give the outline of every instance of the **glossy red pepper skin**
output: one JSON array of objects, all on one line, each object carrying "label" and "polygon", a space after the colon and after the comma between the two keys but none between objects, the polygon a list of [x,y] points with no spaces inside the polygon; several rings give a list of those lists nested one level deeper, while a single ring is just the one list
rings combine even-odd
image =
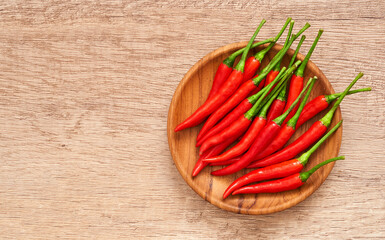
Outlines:
[{"label": "glossy red pepper skin", "polygon": [[195,166],[194,167],[192,174],[193,177],[197,176],[202,169],[208,165],[208,163],[202,161],[206,157],[211,157],[215,156],[219,154],[225,149],[233,142],[229,140],[227,140],[215,146],[209,150],[205,152],[202,156],[200,156]]},{"label": "glossy red pepper skin", "polygon": [[266,125],[266,119],[262,117],[258,117],[253,120],[253,121],[250,127],[240,142],[239,142],[233,147],[224,153],[216,157],[210,158],[210,162],[219,162],[223,161],[230,160],[242,154],[247,151],[265,125]]},{"label": "glossy red pepper skin", "polygon": [[296,128],[298,128],[304,123],[325,109],[329,106],[329,103],[325,97],[325,95],[320,95],[312,100],[306,104],[303,110],[300,115],[300,116],[296,125]]},{"label": "glossy red pepper skin", "polygon": [[250,103],[248,99],[245,99],[234,109],[224,118],[215,126],[208,131],[204,136],[199,139],[196,145],[197,147],[203,144],[203,142],[210,138],[211,137],[219,133],[223,130],[230,125],[251,108],[254,105]]},{"label": "glossy red pepper skin", "polygon": [[317,121],[303,134],[297,139],[292,143],[283,149],[267,157],[255,162],[248,166],[248,168],[255,168],[264,167],[282,162],[292,158],[309,147],[323,135],[327,131],[327,127],[320,121]]},{"label": "glossy red pepper skin", "polygon": [[254,57],[256,56],[252,56],[247,59],[245,63],[244,74],[244,81],[246,81],[252,79],[258,69],[259,68],[261,64],[259,60]]},{"label": "glossy red pepper skin", "polygon": [[257,87],[257,88],[252,91],[248,96],[249,97],[257,93],[264,87],[265,79],[263,79]]},{"label": "glossy red pepper skin", "polygon": [[303,164],[296,159],[291,160],[280,163],[263,168],[258,169],[250,172],[234,181],[225,191],[223,195],[223,199],[227,198],[233,191],[251,183],[256,182],[289,176],[293,174],[298,173],[304,168]]},{"label": "glossy red pepper skin", "polygon": [[[285,112],[295,100],[298,96],[302,90],[304,85],[303,77],[295,75],[293,75],[290,81],[290,85],[287,100],[286,105],[284,111]],[[284,122],[285,123],[292,118],[297,110],[299,105],[298,103],[295,107],[286,118]]]},{"label": "glossy red pepper skin", "polygon": [[267,122],[269,122],[273,120],[282,114],[286,104],[286,101],[282,101],[281,99],[275,99],[271,106],[267,116]]},{"label": "glossy red pepper skin", "polygon": [[223,84],[228,78],[233,70],[233,69],[222,62],[219,66],[217,70],[214,78],[212,87],[209,94],[208,99],[215,95]]},{"label": "glossy red pepper skin", "polygon": [[[342,125],[342,119],[326,134],[306,152],[299,157],[295,159],[290,160],[279,163],[255,170],[249,173],[244,176],[239,178],[232,183],[225,192],[223,196],[226,197],[232,192],[237,189],[242,187],[250,183],[255,182],[267,180],[275,178],[280,178],[292,175],[301,171],[307,163],[312,154]],[[331,162],[344,159],[344,157],[339,157],[330,159],[319,164],[314,167],[309,171],[300,174],[300,178],[304,181],[313,173],[318,169],[323,166]],[[302,104],[300,108],[304,107]]]},{"label": "glossy red pepper skin", "polygon": [[276,77],[279,73],[279,70],[273,70],[271,71],[270,71],[266,77],[265,86],[266,86],[272,82]]},{"label": "glossy red pepper skin", "polygon": [[243,134],[251,124],[251,120],[250,120],[243,116],[241,116],[235,121],[225,129],[221,132],[209,138],[201,145],[200,150],[200,155],[201,155],[206,151],[212,147],[230,139],[231,139],[233,143],[237,138]]},{"label": "glossy red pepper skin", "polygon": [[271,181],[259,183],[254,185],[243,187],[234,191],[233,195],[237,194],[258,193],[273,193],[286,191],[296,189],[303,185],[304,183],[301,179],[299,173],[295,173],[297,174],[294,174],[284,178]]},{"label": "glossy red pepper skin", "polygon": [[228,99],[227,98],[226,102],[210,115],[210,116],[206,121],[203,126],[198,135],[197,139],[198,143],[200,139],[219,121],[229,112],[248,96],[250,92],[251,92],[257,88],[253,81],[250,80],[241,85],[239,89]]},{"label": "glossy red pepper skin", "polygon": [[210,163],[210,166],[218,166],[229,165],[239,160],[240,158],[241,157],[237,157],[229,160],[223,161],[218,162]]},{"label": "glossy red pepper skin", "polygon": [[[265,86],[266,86],[272,82],[277,76],[279,74],[279,70],[271,70],[266,77]],[[268,93],[270,93],[276,86],[276,84],[275,84]]]},{"label": "glossy red pepper skin", "polygon": [[280,126],[273,121],[267,124],[260,132],[258,136],[247,152],[242,156],[240,160],[231,165],[219,170],[215,171],[210,174],[218,176],[228,175],[239,171],[248,166],[252,161],[254,156],[259,152],[265,148],[274,138],[279,132]]},{"label": "glossy red pepper skin", "polygon": [[281,149],[288,142],[291,137],[295,132],[296,131],[292,127],[285,124],[280,130],[276,137],[274,139],[265,149],[255,156],[253,161],[255,161],[264,158]]},{"label": "glossy red pepper skin", "polygon": [[201,123],[213,112],[220,106],[237,90],[243,79],[243,73],[240,71],[234,69],[227,80],[223,84],[215,95],[210,98],[206,100],[206,102],[202,105],[189,117],[175,128],[174,132],[180,131],[186,128],[193,127]]}]

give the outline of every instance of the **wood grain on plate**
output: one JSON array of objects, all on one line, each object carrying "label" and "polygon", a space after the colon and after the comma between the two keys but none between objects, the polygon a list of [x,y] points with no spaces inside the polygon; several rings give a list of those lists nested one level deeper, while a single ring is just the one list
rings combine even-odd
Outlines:
[{"label": "wood grain on plate", "polygon": [[[194,65],[183,78],[176,90],[169,109],[167,130],[170,150],[176,166],[185,181],[203,198],[222,209],[243,214],[267,214],[283,210],[294,206],[308,197],[324,182],[333,167],[334,163],[327,165],[315,173],[301,188],[287,192],[270,194],[255,194],[231,196],[224,201],[221,195],[230,183],[250,170],[244,170],[230,176],[218,177],[212,176],[209,172],[222,167],[206,167],[195,179],[191,175],[192,170],[198,158],[198,150],[195,146],[196,141],[201,125],[175,133],[174,128],[181,122],[193,113],[205,100],[210,90],[213,77],[219,64],[230,54],[236,50],[245,46],[246,42],[234,43],[220,48],[210,53]],[[337,156],[341,144],[342,128],[340,128],[313,154],[304,170],[308,169],[324,160]],[[318,79],[309,98],[309,101],[318,95],[335,93],[333,88],[323,73],[313,62],[309,61],[304,76],[305,82],[312,76],[317,76]],[[291,141],[307,130],[312,123],[320,118],[326,110],[305,124],[296,132]],[[283,46],[277,44],[267,55],[262,63],[261,69]],[[287,65],[295,51],[290,49],[283,60],[283,65]],[[339,107],[331,125],[332,126],[342,119]],[[251,50],[251,55],[264,47],[264,46]],[[303,60],[304,56],[299,54],[298,59]]]}]

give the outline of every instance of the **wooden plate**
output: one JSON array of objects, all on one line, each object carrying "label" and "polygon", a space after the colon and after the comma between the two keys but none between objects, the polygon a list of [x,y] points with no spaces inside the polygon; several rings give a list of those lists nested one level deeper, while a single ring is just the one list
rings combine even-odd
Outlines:
[{"label": "wooden plate", "polygon": [[[195,179],[191,175],[194,166],[198,158],[198,150],[195,146],[197,136],[202,125],[175,133],[174,128],[194,112],[206,99],[211,88],[213,78],[219,64],[234,51],[246,46],[247,42],[229,44],[210,53],[194,65],[186,74],[176,89],[169,109],[167,129],[169,146],[175,165],[184,179],[194,191],[198,193],[201,197],[220,208],[237,213],[248,214],[266,214],[284,210],[297,204],[309,196],[324,182],[333,167],[334,163],[328,165],[320,169],[299,189],[280,193],[268,194],[254,194],[230,196],[225,200],[221,199],[223,192],[234,180],[251,170],[244,170],[229,176],[212,176],[210,172],[222,167],[206,167]],[[311,157],[305,169],[309,169],[324,160],[337,156],[341,145],[342,128],[339,128]],[[318,79],[309,98],[311,99],[322,94],[330,94],[335,92],[323,73],[313,62],[309,61],[304,76],[305,81],[315,75]],[[290,141],[290,143],[304,132],[317,120],[325,114],[326,110],[300,127]],[[275,45],[262,62],[260,69],[264,67],[277,52],[281,49],[283,45]],[[286,67],[294,52],[291,48],[283,59],[283,63]],[[331,127],[341,120],[341,113],[339,108],[336,112]],[[266,47],[267,45],[251,50],[250,55]],[[300,53],[296,58],[303,60],[304,56]]]}]

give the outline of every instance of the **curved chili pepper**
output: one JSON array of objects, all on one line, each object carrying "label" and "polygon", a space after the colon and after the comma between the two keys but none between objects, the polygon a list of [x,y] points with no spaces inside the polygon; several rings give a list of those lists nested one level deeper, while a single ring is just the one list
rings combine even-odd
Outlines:
[{"label": "curved chili pepper", "polygon": [[[325,95],[321,95],[315,98],[305,105],[305,106],[299,118],[297,123],[296,128],[298,128],[304,123],[329,106],[329,104],[339,97],[342,93],[336,93],[338,94]],[[348,92],[347,95],[348,95],[360,92],[371,91],[371,88],[364,88],[360,89],[354,90]]]},{"label": "curved chili pepper", "polygon": [[242,84],[238,90],[221,106],[214,112],[209,117],[204,124],[198,135],[197,140],[198,141],[197,146],[201,145],[199,144],[198,144],[200,139],[220,120],[230,111],[249,95],[250,92],[257,88],[258,82],[257,86],[253,81],[246,81],[246,82]]},{"label": "curved chili pepper", "polygon": [[[251,92],[248,96],[249,97],[257,93],[264,87],[265,79],[266,78],[262,79],[262,81],[258,84],[257,88],[252,91]],[[256,77],[258,76],[257,74]]]},{"label": "curved chili pepper", "polygon": [[269,122],[276,118],[282,114],[286,103],[286,87],[282,89],[282,90],[276,99],[275,99],[270,108],[267,117],[267,122]]},{"label": "curved chili pepper", "polygon": [[192,174],[193,177],[197,176],[202,169],[208,165],[208,163],[204,162],[203,161],[204,158],[207,157],[215,156],[219,154],[230,145],[234,141],[228,140],[225,141],[215,146],[209,150],[205,152],[202,156],[200,156],[195,166],[194,167]]},{"label": "curved chili pepper", "polygon": [[325,161],[317,165],[310,170],[306,172],[300,173],[296,173],[284,178],[266,182],[259,183],[254,185],[243,187],[234,191],[232,195],[240,194],[257,193],[273,193],[286,191],[296,189],[303,185],[312,174],[321,167],[331,162],[345,159],[344,155],[339,157],[333,158]]},{"label": "curved chili pepper", "polygon": [[[275,81],[268,85],[265,89],[261,91],[262,94],[252,108],[242,116],[241,116],[235,121],[221,132],[207,139],[202,145],[200,149],[200,155],[204,153],[205,151],[213,146],[218,144],[226,139],[233,139],[234,142],[239,136],[245,132],[251,123],[253,118],[264,104],[260,104],[264,101],[268,101],[272,96],[265,100],[265,97],[270,90],[278,79],[278,77]],[[282,75],[287,68],[283,68],[280,75]],[[294,72],[294,66],[292,70]],[[272,95],[274,94],[269,94]]]},{"label": "curved chili pepper", "polygon": [[[285,87],[279,95],[277,99],[275,99],[271,107],[267,116],[267,122],[269,122],[271,121],[282,114],[286,104],[286,89]],[[302,44],[306,38],[306,37],[307,36],[303,35],[300,40],[292,57],[290,62],[288,66],[289,68],[293,65],[299,51]]]},{"label": "curved chili pepper", "polygon": [[199,124],[210,114],[214,111],[226,101],[237,89],[241,83],[243,79],[243,74],[245,62],[247,55],[252,44],[259,31],[263,25],[267,21],[263,19],[250,40],[244,51],[240,60],[237,65],[232,72],[229,77],[222,85],[216,94],[206,100],[204,104],[202,105],[189,117],[175,128],[175,132],[191,127],[195,126]]},{"label": "curved chili pepper", "polygon": [[[303,87],[303,77],[305,68],[317,44],[324,30],[320,29],[317,36],[314,41],[310,49],[301,65],[293,76],[290,82],[289,91],[287,99],[287,105],[291,106],[291,104],[296,98],[301,91]],[[297,105],[291,115],[290,113],[287,119],[284,123],[286,123],[294,114],[298,107]],[[287,107],[286,106],[284,111],[286,111]]]},{"label": "curved chili pepper", "polygon": [[[308,28],[308,25],[305,25],[295,36],[294,34],[290,40],[290,41],[286,47],[281,49],[274,57],[271,61],[262,71],[257,77],[244,83],[240,89],[238,89],[238,91],[247,92],[249,90],[245,89],[241,89],[244,88],[242,87],[247,88],[251,91],[248,87],[251,86],[251,82],[255,83],[254,84],[254,85],[258,85],[261,81],[268,73],[280,60],[284,55],[291,45],[300,34]],[[233,122],[228,121],[224,122],[227,124],[221,124],[223,121],[220,123],[215,127],[210,130],[204,137],[200,137],[197,143],[197,146],[200,146],[204,141],[218,133],[226,127]],[[233,102],[233,103],[238,101],[235,100],[231,101]],[[263,88],[266,89],[267,87]],[[213,123],[215,120],[214,118]]]},{"label": "curved chili pepper", "polygon": [[[197,147],[203,144],[203,142],[207,140],[209,138],[217,134],[230,125],[243,114],[248,111],[259,98],[263,93],[262,90],[254,95],[249,97],[245,99],[234,109],[224,118],[215,126],[209,130],[209,132],[205,135],[202,137],[200,139],[198,134],[198,140],[196,145]],[[201,130],[200,135],[202,131],[203,130]]]},{"label": "curved chili pepper", "polygon": [[260,66],[262,61],[266,54],[275,44],[279,39],[283,33],[287,26],[292,20],[291,18],[288,18],[285,23],[284,25],[278,34],[274,39],[274,41],[269,44],[266,48],[257,53],[253,56],[248,58],[245,63],[244,75],[244,79],[245,81],[250,79],[253,77]]},{"label": "curved chili pepper", "polygon": [[342,120],[335,126],[324,136],[309,150],[301,155],[299,158],[285,161],[281,163],[276,164],[255,170],[239,178],[232,183],[225,191],[223,195],[224,200],[228,196],[235,190],[250,183],[279,178],[285,177],[301,171],[307,163],[310,157],[326,139],[334,133],[342,124]]},{"label": "curved chili pepper", "polygon": [[[220,107],[209,117],[200,131],[197,138],[197,145],[195,146],[199,146],[208,138],[206,135],[205,139],[202,139],[205,134],[224,116],[232,109],[243,100],[250,94],[250,92],[254,91],[264,78],[260,76],[258,76],[252,80],[254,81],[248,81],[244,82],[236,92]],[[291,22],[289,32],[289,34],[284,46],[286,47],[289,43],[290,36],[293,26],[293,22]],[[278,62],[271,67],[276,67],[281,60],[283,56],[278,58]],[[278,36],[278,39],[286,27],[285,25]],[[261,73],[262,76],[266,76],[266,74]]]},{"label": "curved chili pepper", "polygon": [[251,126],[243,137],[240,142],[230,149],[224,153],[216,157],[204,159],[204,161],[211,162],[220,162],[232,159],[233,158],[239,156],[245,152],[250,146],[258,135],[259,131],[265,126],[266,122],[266,117],[267,111],[275,98],[277,97],[281,90],[285,85],[287,78],[284,82],[280,82],[279,88],[275,90],[272,96],[269,100],[263,107],[258,117],[254,119]]},{"label": "curved chili pepper", "polygon": [[218,162],[216,162],[210,163],[210,166],[218,166],[229,165],[239,160],[240,158],[241,157],[237,157],[229,160]]},{"label": "curved chili pepper", "polygon": [[202,154],[208,149],[222,142],[227,139],[232,139],[233,142],[242,134],[247,130],[251,122],[251,120],[243,116],[242,116],[231,125],[223,131],[220,133],[206,140],[201,146],[200,151],[200,155]]},{"label": "curved chili pepper", "polygon": [[[310,91],[308,91],[302,101],[297,111],[293,117],[282,127],[277,135],[271,143],[264,149],[254,157],[253,161],[266,157],[282,148],[284,146],[294,133],[296,129],[296,124],[303,109],[305,105],[310,94]],[[313,77],[316,78],[318,77]]]},{"label": "curved chili pepper", "polygon": [[[247,47],[240,49],[232,54],[223,61],[219,66],[214,77],[212,87],[209,94],[208,98],[209,98],[216,94],[225,81],[227,80],[233,69],[233,65],[235,61],[236,58],[243,53],[246,48]],[[250,48],[254,48],[264,44],[272,42],[276,38],[271,38],[260,42],[254,43]]]},{"label": "curved chili pepper", "polygon": [[[293,33],[292,37],[286,47],[283,47],[274,57],[271,61],[262,71],[257,77],[251,80],[249,80],[241,86],[247,87],[252,85],[249,82],[253,81],[255,85],[259,85],[261,81],[268,73],[283,57],[292,44],[310,25],[307,22],[304,27],[296,34],[294,35]],[[199,146],[210,137],[211,137],[218,133],[230,124],[237,118],[231,118],[232,121],[228,121],[231,119],[226,117],[227,121],[222,124],[221,124],[223,121],[213,128],[205,135],[200,133],[200,136],[204,135],[204,137],[199,137],[198,141],[196,146]],[[237,91],[247,92],[247,90],[239,90]],[[232,117],[234,116],[236,115],[232,115]],[[206,129],[209,128],[208,126]],[[237,101],[232,101],[235,102]],[[236,112],[239,113],[241,112]]]},{"label": "curved chili pepper", "polygon": [[323,135],[326,131],[333,117],[335,112],[339,105],[353,85],[363,76],[363,73],[359,73],[356,77],[345,90],[334,104],[332,108],[320,120],[315,122],[308,130],[292,143],[286,147],[279,151],[267,157],[255,162],[248,166],[248,168],[256,168],[263,167],[278,163],[292,158],[309,147]]},{"label": "curved chili pepper", "polygon": [[[270,143],[278,133],[284,120],[290,112],[299,101],[303,94],[311,83],[313,86],[315,78],[309,80],[306,86],[297,98],[286,112],[277,118],[270,122],[266,124],[266,126],[262,129],[252,145],[247,152],[243,155],[241,159],[235,163],[222,169],[215,171],[210,174],[214,175],[219,176],[231,174],[236,172],[248,166],[252,161],[254,156],[258,153]],[[311,88],[308,89],[311,91]]]}]

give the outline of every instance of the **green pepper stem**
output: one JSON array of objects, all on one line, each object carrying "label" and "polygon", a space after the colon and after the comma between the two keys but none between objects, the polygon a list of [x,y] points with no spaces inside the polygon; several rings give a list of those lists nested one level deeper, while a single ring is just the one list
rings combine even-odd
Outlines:
[{"label": "green pepper stem", "polygon": [[339,160],[344,160],[345,158],[344,156],[340,156],[340,157],[333,158],[325,161],[315,166],[310,170],[306,172],[303,172],[299,174],[299,178],[300,178],[302,182],[306,182],[309,177],[316,171],[323,166],[329,163]]},{"label": "green pepper stem", "polygon": [[253,79],[254,83],[257,83],[267,76],[267,75],[279,61],[286,53],[292,44],[306,29],[310,27],[310,23],[306,23],[302,29],[296,34],[292,34],[291,38],[288,45],[287,46],[282,48],[274,57],[270,62],[260,73],[257,77]]},{"label": "green pepper stem", "polygon": [[303,34],[298,44],[294,53],[288,66],[289,67],[291,67],[293,63],[294,63],[300,49],[302,44],[306,38],[305,34],[304,36]]},{"label": "green pepper stem", "polygon": [[298,159],[299,162],[304,166],[307,164],[308,160],[313,153],[317,150],[319,146],[335,132],[342,124],[343,120],[341,120],[326,134],[315,144],[313,145],[311,149],[301,155]]},{"label": "green pepper stem", "polygon": [[305,68],[316,46],[323,32],[323,29],[320,29],[317,36],[314,41],[304,60],[299,68],[297,69],[296,76],[298,76],[302,77],[304,73]]},{"label": "green pepper stem", "polygon": [[330,124],[335,112],[339,105],[347,94],[348,92],[353,86],[363,75],[363,74],[361,71],[356,77],[345,90],[334,104],[333,106],[325,116],[320,120],[324,126],[328,127]]},{"label": "green pepper stem", "polygon": [[284,121],[288,115],[296,105],[299,101],[302,96],[305,92],[306,90],[312,82],[316,80],[315,78],[311,78],[307,83],[307,85],[303,89],[296,99],[288,109],[281,115],[273,120],[277,125],[281,126]]},{"label": "green pepper stem", "polygon": [[261,90],[259,91],[255,94],[249,97],[248,96],[248,101],[252,104],[254,104],[260,97],[260,96],[265,92]]},{"label": "green pepper stem", "polygon": [[274,41],[269,44],[268,47],[267,47],[254,55],[255,58],[260,62],[261,62],[268,51],[272,48],[282,35],[285,30],[287,26],[287,25],[293,20],[289,17],[286,21],[282,28],[275,38],[274,37]]},{"label": "green pepper stem", "polygon": [[260,104],[265,97],[270,91],[273,86],[274,86],[276,82],[280,80],[282,75],[285,73],[286,69],[286,67],[283,67],[280,72],[274,80],[275,81],[273,81],[262,89],[261,90],[263,93],[258,100],[253,106],[253,107],[246,112],[244,116],[248,119],[251,119],[256,116],[260,108],[259,109]]},{"label": "green pepper stem", "polygon": [[284,55],[294,40],[294,36],[293,34],[292,38],[289,43],[289,46],[285,48],[282,48],[273,58],[269,63],[260,73],[257,77],[253,79],[254,84],[256,84],[256,85],[264,79],[267,75],[279,61]]},{"label": "green pepper stem", "polygon": [[[315,82],[316,81],[312,81],[306,94],[301,102],[301,103],[295,114],[286,124],[294,129],[295,129],[297,122],[304,107],[310,94],[312,89]],[[317,77],[316,76],[312,77],[316,80],[317,80]],[[310,79],[309,81],[311,81]]]},{"label": "green pepper stem", "polygon": [[[223,64],[227,65],[228,67],[232,68],[236,58],[243,53],[246,48],[245,46],[244,48],[240,49],[233,53],[227,58],[223,61]],[[271,38],[255,43],[251,46],[251,49],[262,45],[264,44],[273,42],[275,38]]]},{"label": "green pepper stem", "polygon": [[263,19],[258,27],[254,33],[252,37],[249,41],[242,55],[240,60],[235,68],[235,70],[242,72],[244,71],[244,68],[247,55],[250,49],[252,44],[253,44],[255,38],[266,21],[267,20]]},{"label": "green pepper stem", "polygon": [[298,38],[301,34],[311,26],[309,23],[306,23],[302,29],[296,34],[294,40]]},{"label": "green pepper stem", "polygon": [[[287,46],[290,40],[290,39],[292,32],[294,24],[294,21],[291,21],[290,24],[288,33],[284,44],[283,48]],[[281,63],[282,63],[283,58],[280,59],[280,60],[275,66],[273,70],[274,71],[279,71]]]},{"label": "green pepper stem", "polygon": [[286,84],[282,90],[280,92],[277,98],[279,100],[283,102],[286,101],[286,97],[287,85],[287,81]]},{"label": "green pepper stem", "polygon": [[[274,80],[260,91],[265,91],[264,95],[260,97],[262,98],[261,99],[265,98],[265,97],[270,90],[278,81],[278,80],[282,79],[279,85],[279,86],[288,80],[290,76],[296,68],[297,67],[300,65],[301,61],[297,61],[296,64],[289,69],[285,70],[287,69],[284,67],[282,68],[280,72]],[[260,106],[263,106],[264,104],[261,105],[259,100],[259,103],[254,104],[252,108],[247,112],[246,112],[244,116],[249,119],[252,119],[257,114],[260,109]],[[286,70],[285,72],[283,71]]]},{"label": "green pepper stem", "polygon": [[[342,95],[342,93],[334,93],[336,94],[325,95],[325,98],[326,100],[329,104],[336,99]],[[361,92],[371,91],[371,88],[360,88],[362,89],[353,90],[348,92],[347,95],[349,95]]]}]

